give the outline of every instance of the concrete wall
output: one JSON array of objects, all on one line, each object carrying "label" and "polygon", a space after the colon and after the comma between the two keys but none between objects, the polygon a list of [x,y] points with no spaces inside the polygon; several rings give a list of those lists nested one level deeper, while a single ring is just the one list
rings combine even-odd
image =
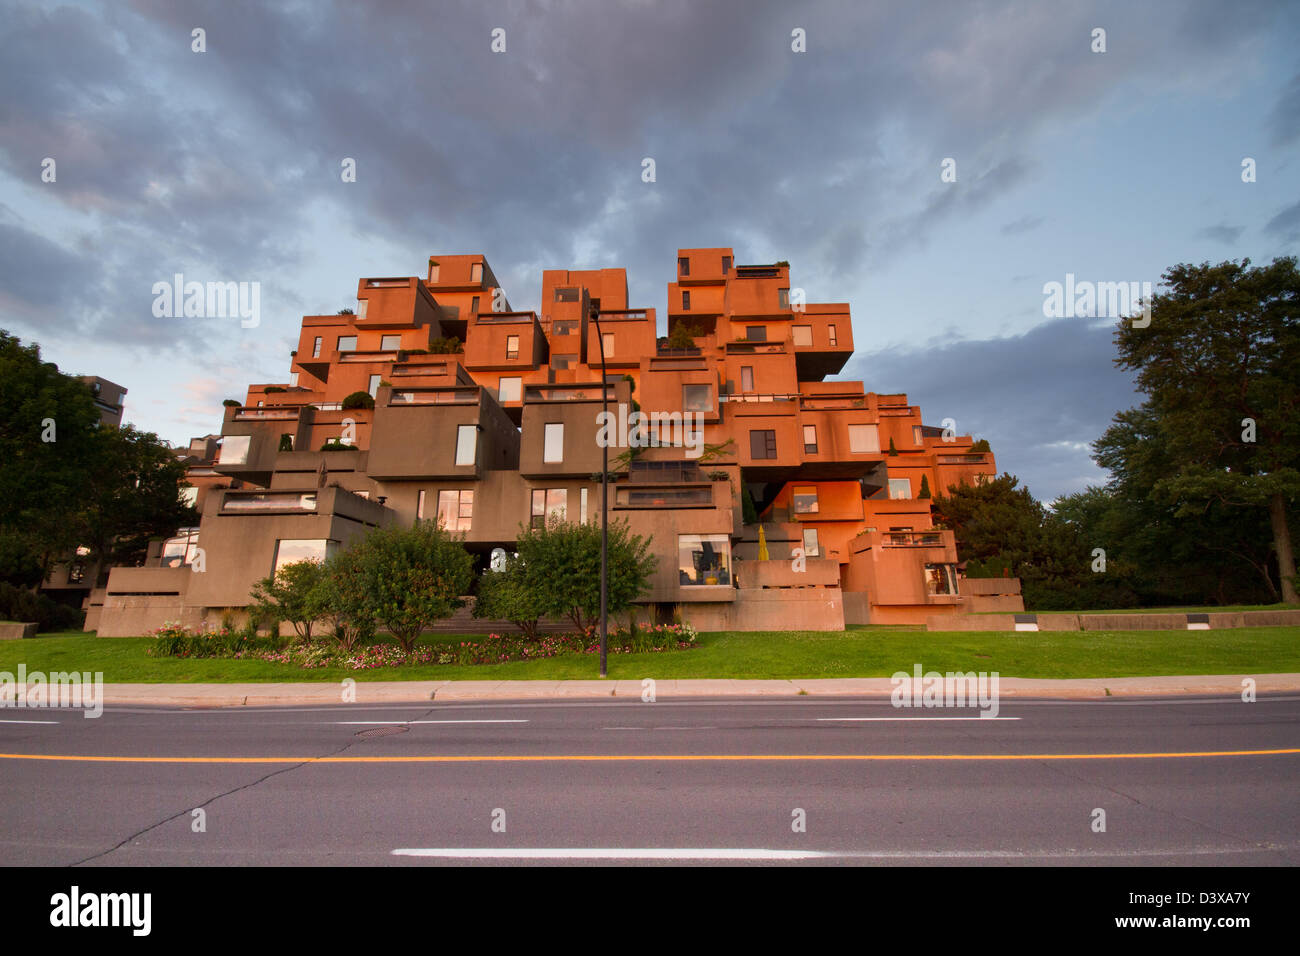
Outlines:
[{"label": "concrete wall", "polygon": [[730,604],[682,604],[683,618],[701,631],[778,631],[782,630],[839,631],[844,629],[844,604],[840,588],[737,590],[737,601]]}]

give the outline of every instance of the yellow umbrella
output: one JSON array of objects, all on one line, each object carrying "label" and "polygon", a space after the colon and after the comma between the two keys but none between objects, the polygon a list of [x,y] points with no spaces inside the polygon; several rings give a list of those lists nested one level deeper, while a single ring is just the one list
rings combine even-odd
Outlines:
[{"label": "yellow umbrella", "polygon": [[758,559],[761,561],[766,561],[770,559],[765,537],[764,528],[760,522],[758,553]]}]

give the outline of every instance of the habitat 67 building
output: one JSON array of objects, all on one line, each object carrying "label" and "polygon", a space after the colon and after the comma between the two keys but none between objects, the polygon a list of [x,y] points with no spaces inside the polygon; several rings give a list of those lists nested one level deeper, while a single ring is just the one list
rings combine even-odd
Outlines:
[{"label": "habitat 67 building", "polygon": [[573,522],[600,521],[602,442],[610,444],[609,515],[650,538],[659,567],[640,603],[646,618],[668,619],[676,611],[700,629],[840,629],[852,623],[920,623],[933,614],[1019,608],[1019,599],[959,575],[952,531],[935,528],[929,495],[997,473],[990,450],[924,422],[905,394],[876,394],[857,382],[833,380],[854,352],[849,304],[804,302],[786,263],[738,265],[730,248],[680,249],[668,291],[667,336],[658,338],[656,310],[628,308],[626,270],[543,271],[540,312],[514,311],[483,255],[433,256],[423,276],[361,278],[355,306],[338,314],[305,316],[284,382],[251,384],[242,398],[227,401],[220,433],[194,440],[188,452],[190,496],[201,510],[201,524],[156,547],[146,567],[112,569],[106,587],[92,594],[87,625],[107,636],[141,633],[168,620],[215,622],[248,606],[252,585],[287,562],[329,556],[375,527],[433,518],[460,535],[483,568],[496,548],[511,550],[521,527],[536,526],[554,512]]}]

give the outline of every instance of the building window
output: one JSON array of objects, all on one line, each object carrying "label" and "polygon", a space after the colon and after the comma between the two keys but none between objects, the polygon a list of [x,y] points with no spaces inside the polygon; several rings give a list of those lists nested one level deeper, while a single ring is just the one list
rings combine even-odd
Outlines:
[{"label": "building window", "polygon": [[690,276],[689,267],[689,258],[679,257],[679,273],[683,276]]},{"label": "building window", "polygon": [[386,334],[381,337],[381,350],[387,351],[400,349],[401,345],[401,338],[400,334]]},{"label": "building window", "polygon": [[879,453],[880,449],[877,426],[865,424],[848,425],[851,454],[866,454]]},{"label": "building window", "polygon": [[474,491],[470,490],[439,490],[437,522],[446,530],[455,532],[470,531],[472,522]]},{"label": "building window", "polygon": [[429,267],[429,283],[436,283],[439,281],[440,271],[440,264],[430,260]]},{"label": "building window", "polygon": [[314,339],[312,355],[313,358],[321,357],[320,356],[323,343],[323,338],[317,335]]},{"label": "building window", "polygon": [[818,505],[817,490],[815,486],[795,486],[792,491],[792,509],[795,514],[813,514],[818,513]]},{"label": "building window", "polygon": [[426,491],[422,489],[418,491],[416,515],[417,519],[422,520],[426,517],[425,509],[426,501]]},{"label": "building window", "polygon": [[362,319],[367,316],[368,306],[368,300],[362,299],[358,301],[357,318]]},{"label": "building window", "polygon": [[615,337],[614,333],[602,333],[602,340],[603,356],[608,357],[615,355],[614,349],[615,345]]},{"label": "building window", "polygon": [[778,292],[779,308],[785,309],[790,308],[789,289],[779,289]]},{"label": "building window", "polygon": [[578,329],[578,322],[569,320],[555,320],[552,324],[552,335],[565,335],[574,334]]},{"label": "building window", "polygon": [[290,387],[294,388],[298,387],[299,381],[299,372],[292,372],[289,377],[289,383]]},{"label": "building window", "polygon": [[471,314],[477,315],[479,311],[480,300],[480,296],[473,296],[472,299],[470,309]]},{"label": "building window", "polygon": [[751,459],[773,459],[777,458],[775,430],[754,430],[750,432],[751,446]]},{"label": "building window", "polygon": [[222,440],[218,464],[225,465],[238,465],[247,464],[251,445],[251,436],[227,436]]},{"label": "building window", "polygon": [[553,356],[551,365],[554,370],[566,370],[572,367],[576,364],[577,358],[577,354],[558,354]]},{"label": "building window", "polygon": [[765,326],[746,326],[746,340],[753,342],[763,342],[767,341],[767,330]]},{"label": "building window", "polygon": [[679,561],[679,584],[683,586],[728,586],[732,585],[730,565],[730,538],[724,534],[696,535],[678,535]]},{"label": "building window", "polygon": [[918,446],[922,446],[924,444],[923,439],[923,434],[921,426],[913,426],[913,443]]},{"label": "building window", "polygon": [[803,425],[804,450],[805,454],[817,454],[818,450],[816,426],[812,425]]},{"label": "building window", "polygon": [[522,383],[522,378],[518,377],[504,377],[499,380],[499,386],[498,401],[502,403],[513,402],[517,402],[521,400]]},{"label": "building window", "polygon": [[685,289],[682,293],[682,306],[683,310],[690,310],[690,292]]},{"label": "building window", "polygon": [[754,392],[754,380],[753,367],[745,366],[741,366],[741,392]]},{"label": "building window", "polygon": [[357,336],[340,336],[337,341],[337,350],[340,352],[346,352],[355,351],[357,346]]},{"label": "building window", "polygon": [[793,345],[798,346],[810,347],[813,345],[812,334],[812,327],[807,325],[797,325],[792,327],[792,331]]},{"label": "building window", "polygon": [[816,557],[820,556],[818,533],[816,528],[809,527],[803,529],[803,547],[805,557]]},{"label": "building window", "polygon": [[383,379],[381,374],[372,374],[369,378],[368,391],[371,396],[375,397]]},{"label": "building window", "polygon": [[579,521],[584,524],[587,522],[588,504],[588,489],[584,487],[580,489],[580,514]]},{"label": "building window", "polygon": [[[161,561],[161,567],[177,567],[188,566],[192,564],[197,552],[198,529],[180,529],[184,533],[163,542]],[[80,561],[75,567],[82,566]]]},{"label": "building window", "polygon": [[889,499],[908,499],[912,498],[911,485],[910,479],[906,478],[889,478]]},{"label": "building window", "polygon": [[533,489],[532,494],[530,528],[544,528],[549,515],[554,514],[562,521],[566,520],[567,514],[567,489]]},{"label": "building window", "polygon": [[713,411],[712,388],[709,384],[684,384],[682,388],[682,410],[686,412],[709,412]]},{"label": "building window", "polygon": [[336,551],[338,543],[327,539],[279,539],[276,544],[273,573],[278,573],[285,565],[309,560],[323,563]]},{"label": "building window", "polygon": [[180,494],[181,503],[186,506],[191,507],[197,507],[198,488],[194,486],[188,486],[181,489]]},{"label": "building window", "polygon": [[507,360],[513,360],[519,357],[519,335],[508,335],[506,342],[506,356]]},{"label": "building window", "polygon": [[732,264],[732,257],[728,256],[724,256],[722,259],[722,273],[725,277],[729,272]]},{"label": "building window", "polygon": [[459,425],[457,432],[457,440],[455,462],[455,466],[473,466],[476,460],[477,426],[473,425]]},{"label": "building window", "polygon": [[482,283],[483,273],[483,264],[480,262],[471,263],[471,271],[470,276],[471,282],[478,283]]},{"label": "building window", "polygon": [[544,431],[544,440],[543,463],[559,463],[563,461],[564,428],[563,423],[546,423]]},{"label": "building window", "polygon": [[954,564],[932,564],[926,563],[927,590],[930,595],[954,595],[958,593]]},{"label": "building window", "polygon": [[559,302],[575,302],[579,301],[578,288],[556,288],[554,296],[554,301]]},{"label": "building window", "polygon": [[837,346],[837,332],[835,323],[828,324],[828,336],[829,344],[832,348]]}]

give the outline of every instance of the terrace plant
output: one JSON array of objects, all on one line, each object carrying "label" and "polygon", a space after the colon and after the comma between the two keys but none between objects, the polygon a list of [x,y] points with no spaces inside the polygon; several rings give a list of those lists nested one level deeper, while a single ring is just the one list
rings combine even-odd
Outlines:
[{"label": "terrace plant", "polygon": [[272,575],[259,581],[252,590],[253,604],[249,607],[252,615],[262,614],[274,619],[288,621],[301,641],[308,643],[312,640],[314,622],[326,613],[326,594],[322,586],[326,575],[322,564],[314,560],[305,560],[284,565]]},{"label": "terrace plant", "polygon": [[375,406],[375,400],[368,392],[359,390],[349,394],[341,401],[341,407],[344,410],[359,409],[373,409]]}]

